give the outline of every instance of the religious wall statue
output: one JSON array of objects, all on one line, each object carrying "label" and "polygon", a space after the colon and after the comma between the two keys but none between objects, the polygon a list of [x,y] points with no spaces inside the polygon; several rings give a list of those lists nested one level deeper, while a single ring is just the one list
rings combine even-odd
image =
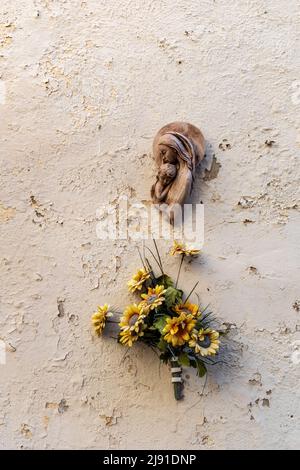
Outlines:
[{"label": "religious wall statue", "polygon": [[162,127],[155,136],[153,143],[153,154],[158,170],[156,180],[151,189],[151,195],[153,203],[158,204],[167,204],[169,207],[170,220],[173,221],[172,207],[174,207],[178,204],[182,206],[191,193],[193,186],[195,175],[195,171],[198,164],[204,158],[205,152],[205,140],[201,131],[192,124],[183,122],[173,122]]}]

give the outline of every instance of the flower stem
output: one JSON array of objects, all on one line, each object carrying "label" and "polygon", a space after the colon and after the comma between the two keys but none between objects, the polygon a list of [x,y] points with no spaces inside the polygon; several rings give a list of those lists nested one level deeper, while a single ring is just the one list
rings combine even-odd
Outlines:
[{"label": "flower stem", "polygon": [[137,247],[137,248],[139,255],[141,261],[144,269],[147,270],[146,266],[140,251],[139,247]]},{"label": "flower stem", "polygon": [[190,292],[186,299],[185,299],[184,303],[186,303],[192,294],[199,283],[199,281],[197,281],[193,288]]},{"label": "flower stem", "polygon": [[160,255],[157,244],[155,239],[153,239],[154,245],[156,250],[160,265],[161,270],[163,275],[164,275],[164,272],[162,263]]},{"label": "flower stem", "polygon": [[177,288],[179,278],[181,270],[181,269],[185,255],[184,252],[182,255],[180,264],[177,276],[175,287]]},{"label": "flower stem", "polygon": [[145,248],[151,253],[151,254],[158,266],[162,273],[163,276],[164,274],[164,273],[161,265],[159,261],[155,256],[152,250],[148,247]]}]

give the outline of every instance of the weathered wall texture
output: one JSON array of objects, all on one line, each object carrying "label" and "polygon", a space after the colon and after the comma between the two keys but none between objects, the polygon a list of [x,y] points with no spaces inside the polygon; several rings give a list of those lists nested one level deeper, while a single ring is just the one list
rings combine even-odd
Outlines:
[{"label": "weathered wall texture", "polygon": [[[0,337],[6,346],[6,365],[0,365],[0,448],[204,448],[299,448],[299,384],[300,368],[296,348],[300,339],[299,242],[299,166],[300,98],[297,90],[299,75],[299,1],[229,0],[174,1],[132,0],[119,1],[81,0],[1,0],[0,31],[1,186],[0,191],[1,265]],[[230,337],[234,344],[234,366],[213,368],[201,398],[203,382],[188,371],[184,402],[174,402],[168,368],[159,366],[156,356],[145,348],[133,348],[124,360],[124,349],[110,339],[94,339],[90,329],[90,315],[97,304],[108,300],[121,307],[130,300],[124,283],[140,263],[133,243],[99,241],[96,236],[96,209],[104,202],[111,202],[124,193],[139,200],[148,200],[154,171],[151,154],[151,140],[158,127],[174,119],[188,120],[201,127],[221,167],[215,178],[198,179],[194,199],[205,203],[206,238],[203,255],[184,272],[187,289],[200,278],[199,290],[204,304],[209,303],[222,321],[229,323]],[[175,261],[170,259],[170,272],[175,273]],[[168,247],[162,246],[165,261]]]}]

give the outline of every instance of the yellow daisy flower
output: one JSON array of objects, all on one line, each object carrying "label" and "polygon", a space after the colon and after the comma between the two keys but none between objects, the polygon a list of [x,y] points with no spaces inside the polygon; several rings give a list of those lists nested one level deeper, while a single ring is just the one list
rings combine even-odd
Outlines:
[{"label": "yellow daisy flower", "polygon": [[138,337],[143,336],[144,318],[145,318],[139,305],[133,304],[127,307],[124,311],[123,316],[121,317],[119,325],[121,329],[119,342],[130,347],[131,347]]},{"label": "yellow daisy flower", "polygon": [[105,327],[107,319],[113,315],[109,310],[110,306],[107,304],[102,305],[104,306],[98,306],[97,308],[97,312],[95,312],[92,316],[92,322],[95,332],[99,337],[102,333]]},{"label": "yellow daisy flower", "polygon": [[154,288],[148,288],[148,293],[146,294],[142,294],[141,296],[144,300],[139,304],[142,309],[144,313],[148,313],[149,311],[154,309],[161,305],[164,301],[165,299],[164,294],[166,290],[163,285],[159,285]]},{"label": "yellow daisy flower", "polygon": [[219,348],[220,341],[219,340],[219,333],[216,331],[209,328],[204,330],[203,328],[198,331],[194,330],[191,336],[191,340],[189,342],[189,346],[194,349],[196,353],[197,353],[204,357],[207,356],[215,355]]},{"label": "yellow daisy flower", "polygon": [[186,314],[182,312],[178,317],[172,317],[167,318],[165,327],[162,332],[165,335],[164,338],[168,343],[172,343],[173,347],[181,346],[185,343],[190,340],[190,332],[194,329],[196,322],[195,318],[190,314]]},{"label": "yellow daisy flower", "polygon": [[137,290],[141,290],[146,280],[150,278],[150,273],[148,272],[144,269],[140,269],[132,278],[127,284],[130,292],[134,292]]},{"label": "yellow daisy flower", "polygon": [[173,308],[173,309],[179,316],[182,312],[188,314],[192,314],[194,318],[195,317],[199,318],[201,316],[201,312],[198,305],[197,304],[193,304],[189,302],[184,303],[178,304]]},{"label": "yellow daisy flower", "polygon": [[173,256],[177,254],[181,254],[187,256],[196,256],[200,253],[200,249],[188,248],[184,243],[175,241],[174,242],[173,246],[170,252],[171,255]]}]

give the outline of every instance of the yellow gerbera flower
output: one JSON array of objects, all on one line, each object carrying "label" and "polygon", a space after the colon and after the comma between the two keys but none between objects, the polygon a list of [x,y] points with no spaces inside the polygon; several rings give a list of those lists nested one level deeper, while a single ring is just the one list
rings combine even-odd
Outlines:
[{"label": "yellow gerbera flower", "polygon": [[194,330],[191,336],[191,340],[189,342],[189,346],[194,349],[196,353],[200,354],[202,356],[208,356],[215,355],[219,348],[220,341],[219,340],[219,333],[216,331],[209,328],[204,330],[203,328],[198,331]]},{"label": "yellow gerbera flower", "polygon": [[197,304],[193,304],[189,302],[184,303],[178,304],[173,308],[173,309],[179,316],[182,312],[188,314],[192,314],[194,318],[195,317],[199,318],[201,316],[201,312],[198,305]]},{"label": "yellow gerbera flower", "polygon": [[146,294],[142,294],[141,296],[144,300],[139,304],[142,309],[144,313],[148,313],[149,311],[154,309],[161,305],[164,301],[165,299],[164,294],[166,290],[163,285],[158,285],[154,288],[148,288],[148,293]]},{"label": "yellow gerbera flower", "polygon": [[119,325],[121,329],[119,341],[123,344],[131,347],[138,337],[143,336],[144,332],[143,331],[145,314],[144,316],[139,305],[133,304],[127,307],[124,311],[123,316],[121,317]]},{"label": "yellow gerbera flower", "polygon": [[196,256],[200,253],[200,249],[188,248],[184,243],[175,241],[174,242],[173,246],[170,252],[171,255],[173,256],[177,254],[181,254],[187,256]]},{"label": "yellow gerbera flower", "polygon": [[177,317],[172,317],[167,318],[165,327],[162,332],[165,335],[164,338],[167,342],[172,343],[173,347],[181,346],[185,343],[190,340],[190,333],[193,329],[195,327],[196,321],[192,314],[188,314],[188,315],[183,312]]},{"label": "yellow gerbera flower", "polygon": [[98,306],[97,308],[97,312],[95,312],[92,316],[92,322],[95,332],[99,337],[102,333],[105,327],[107,319],[113,315],[109,310],[110,306],[107,304],[102,305],[104,306]]},{"label": "yellow gerbera flower", "polygon": [[127,284],[128,284],[128,288],[130,292],[134,292],[137,290],[141,290],[146,280],[150,278],[150,273],[148,272],[144,269],[140,269],[132,278]]}]

